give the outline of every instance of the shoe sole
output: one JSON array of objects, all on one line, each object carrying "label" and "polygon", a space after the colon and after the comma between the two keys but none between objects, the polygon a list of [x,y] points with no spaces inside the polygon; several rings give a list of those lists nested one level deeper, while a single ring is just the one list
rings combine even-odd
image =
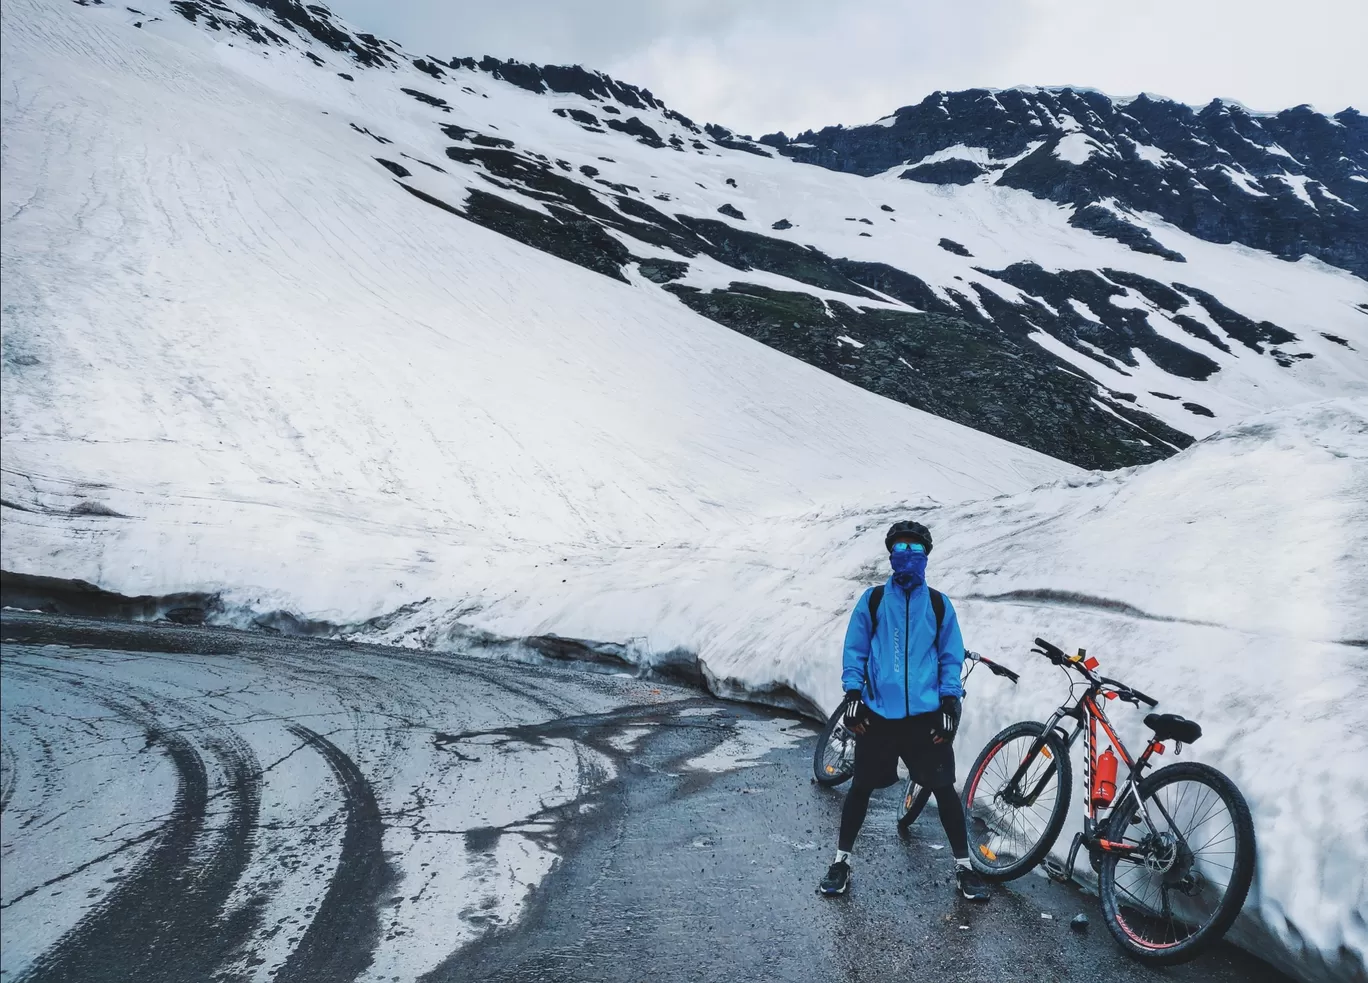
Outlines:
[{"label": "shoe sole", "polygon": [[837,897],[846,894],[849,889],[849,882],[847,882],[846,886],[838,890],[827,890],[820,887],[816,890],[818,894],[825,897]]}]

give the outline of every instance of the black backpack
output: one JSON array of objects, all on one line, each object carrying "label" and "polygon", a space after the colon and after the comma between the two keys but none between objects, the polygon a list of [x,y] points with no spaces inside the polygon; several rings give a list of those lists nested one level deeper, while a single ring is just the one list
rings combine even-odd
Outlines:
[{"label": "black backpack", "polygon": [[[942,593],[928,586],[928,589],[936,623],[936,633],[935,637],[938,644],[945,613],[945,598]],[[879,584],[872,589],[869,599],[869,609],[871,621],[871,639],[877,628],[877,616],[884,594],[885,584]]]}]

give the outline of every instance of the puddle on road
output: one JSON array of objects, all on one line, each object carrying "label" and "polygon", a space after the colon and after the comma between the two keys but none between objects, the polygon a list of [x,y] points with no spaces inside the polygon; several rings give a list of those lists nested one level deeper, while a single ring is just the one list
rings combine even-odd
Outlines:
[{"label": "puddle on road", "polygon": [[742,719],[734,721],[734,732],[709,752],[689,760],[682,766],[686,770],[720,773],[758,764],[763,757],[773,750],[791,746],[807,738],[809,734],[805,726],[790,719],[778,718]]}]

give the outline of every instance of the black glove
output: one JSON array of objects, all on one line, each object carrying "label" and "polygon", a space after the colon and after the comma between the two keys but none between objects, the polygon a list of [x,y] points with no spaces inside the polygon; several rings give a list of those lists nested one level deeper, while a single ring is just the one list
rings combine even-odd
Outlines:
[{"label": "black glove", "polygon": [[847,690],[845,696],[842,722],[848,731],[858,734],[863,733],[869,721],[869,710],[862,697],[862,692],[858,690]]},{"label": "black glove", "polygon": [[941,696],[939,718],[934,727],[934,732],[938,742],[952,742],[958,729],[961,716],[961,699],[953,696]]}]

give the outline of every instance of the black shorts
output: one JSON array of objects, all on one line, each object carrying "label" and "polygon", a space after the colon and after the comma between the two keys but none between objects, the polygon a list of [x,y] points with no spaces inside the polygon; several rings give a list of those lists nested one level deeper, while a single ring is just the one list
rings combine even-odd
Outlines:
[{"label": "black shorts", "polygon": [[898,719],[887,719],[871,712],[872,720],[863,734],[856,736],[854,768],[852,787],[875,789],[889,786],[898,782],[897,763],[900,758],[918,783],[932,789],[954,784],[956,766],[951,742],[933,743],[934,728],[939,721],[940,713],[934,712]]}]

